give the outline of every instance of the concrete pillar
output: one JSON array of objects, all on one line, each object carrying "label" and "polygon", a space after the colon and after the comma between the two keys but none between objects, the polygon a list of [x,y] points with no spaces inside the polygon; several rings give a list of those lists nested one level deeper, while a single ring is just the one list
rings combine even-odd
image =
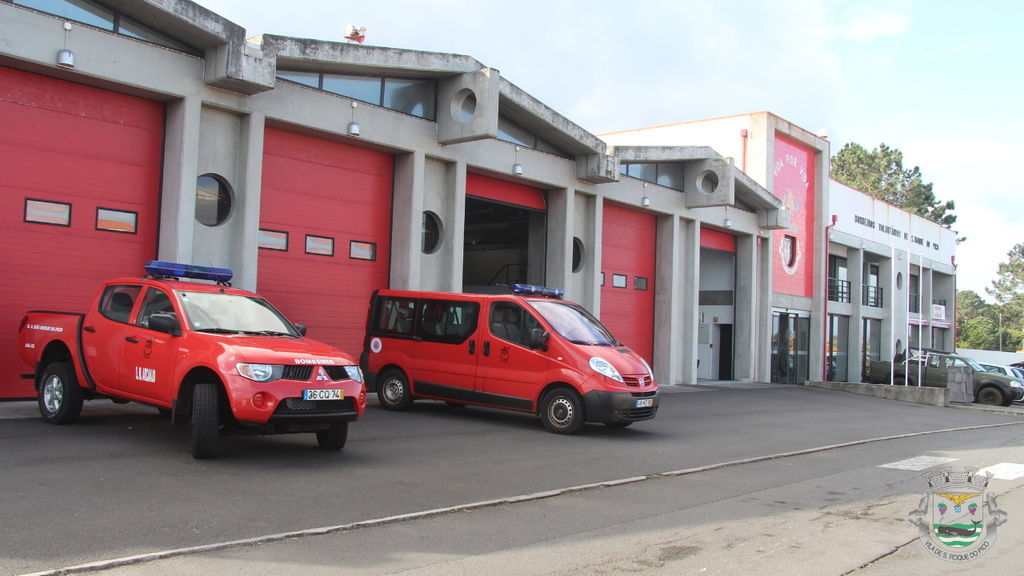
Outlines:
[{"label": "concrete pillar", "polygon": [[679,275],[680,235],[680,220],[674,215],[660,216],[656,224],[656,246],[655,299],[654,340],[653,361],[656,381],[666,384],[676,383],[682,377],[682,366],[681,355],[676,351],[685,351],[682,342],[683,334],[682,329],[683,325],[681,298],[683,291],[679,285],[683,277]]},{"label": "concrete pillar", "polygon": [[757,317],[756,334],[754,338],[756,349],[756,360],[754,370],[754,377],[756,381],[767,382],[771,381],[771,345],[773,314],[772,302],[772,261],[774,249],[773,240],[774,235],[769,232],[765,236],[757,238],[757,275],[758,281],[755,286],[757,297]]},{"label": "concrete pillar", "polygon": [[757,360],[756,333],[758,324],[758,279],[757,237],[752,235],[736,236],[736,267],[734,291],[734,379],[742,381],[750,381],[754,379]]},{"label": "concrete pillar", "polygon": [[200,97],[190,96],[167,104],[166,134],[164,139],[163,174],[161,193],[161,220],[158,250],[158,257],[162,260],[192,264],[195,217],[196,183],[198,172],[198,141],[202,103]]},{"label": "concrete pillar", "polygon": [[240,237],[235,239],[240,249],[233,254],[234,285],[252,291],[257,290],[258,265],[259,255],[258,240],[260,221],[260,216],[265,119],[264,114],[254,113],[243,118],[241,122],[241,148],[239,152],[239,193],[235,198],[242,203],[239,207],[241,223],[236,232]]},{"label": "concrete pillar", "polygon": [[463,283],[465,214],[466,192],[466,174],[467,166],[465,162],[459,161],[449,165],[450,174],[449,183],[451,191],[451,200],[448,206],[449,210],[447,217],[448,221],[452,223],[449,246],[451,267],[444,290],[458,293],[462,292]]},{"label": "concrete pillar", "polygon": [[571,284],[570,277],[572,273],[573,229],[573,216],[575,212],[574,204],[576,195],[574,189],[556,189],[548,192],[548,204],[546,233],[547,243],[545,263],[545,285],[568,291]]},{"label": "concrete pillar", "polygon": [[397,155],[395,159],[395,168],[392,216],[390,287],[394,289],[416,290],[420,289],[421,243],[422,220],[424,189],[425,156],[420,150],[407,154]]},{"label": "concrete pillar", "polygon": [[692,384],[697,382],[697,354],[699,295],[700,243],[700,220],[683,220],[680,226],[678,268],[682,278],[680,288],[679,303],[681,330],[681,346],[676,348],[676,352],[681,354],[682,371],[679,377],[681,383]]},{"label": "concrete pillar", "polygon": [[862,375],[863,349],[863,316],[862,312],[864,304],[865,266],[863,249],[848,248],[848,270],[851,287],[851,296],[852,312],[849,324],[848,359],[848,368],[847,381],[854,382],[861,382]]},{"label": "concrete pillar", "polygon": [[589,296],[591,301],[589,309],[595,317],[600,318],[601,312],[601,277],[603,273],[602,259],[603,221],[604,198],[599,196],[594,198],[593,211],[593,228],[592,237],[586,240],[594,247],[588,264],[594,272],[593,277],[588,285],[592,292]]}]

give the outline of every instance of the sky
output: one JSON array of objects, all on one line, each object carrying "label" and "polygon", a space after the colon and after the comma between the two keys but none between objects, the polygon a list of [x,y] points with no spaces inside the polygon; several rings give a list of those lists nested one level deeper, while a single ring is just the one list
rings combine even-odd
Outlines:
[{"label": "sky", "polygon": [[198,0],[199,4],[245,28],[249,37],[264,33],[342,42],[349,26],[366,27],[366,45],[469,55],[592,134],[767,110],[813,133],[827,132],[833,155],[849,142],[871,149],[883,143],[903,151],[905,168],[918,167],[940,201],[955,201],[956,230],[962,242],[957,249],[957,290],[972,290],[992,302],[985,292],[1013,246],[1024,241],[1024,201],[1019,178],[1000,170],[1024,159],[1024,119],[1017,107],[1024,85],[1020,59],[1019,22],[1024,21],[1024,2],[1013,0],[771,0],[631,0],[516,0],[390,0],[386,2],[325,0]]}]

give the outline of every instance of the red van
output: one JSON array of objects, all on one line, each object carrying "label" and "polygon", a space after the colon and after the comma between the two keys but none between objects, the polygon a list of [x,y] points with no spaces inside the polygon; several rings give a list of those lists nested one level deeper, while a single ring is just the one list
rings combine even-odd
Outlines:
[{"label": "red van", "polygon": [[440,400],[457,405],[479,405],[538,414],[550,433],[575,434],[589,421],[622,428],[655,417],[659,402],[658,388],[649,365],[639,355],[620,344],[596,318],[579,305],[561,299],[561,290],[516,284],[513,294],[505,295],[379,290],[372,296],[361,363],[370,390],[376,389],[380,405],[388,410],[407,410],[417,398]]}]

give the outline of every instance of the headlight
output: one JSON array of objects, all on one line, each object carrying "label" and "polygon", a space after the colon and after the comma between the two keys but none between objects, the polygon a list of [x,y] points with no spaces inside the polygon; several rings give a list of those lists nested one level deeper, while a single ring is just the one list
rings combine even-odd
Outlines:
[{"label": "headlight", "polygon": [[1013,388],[1024,388],[1024,384],[1019,381],[1013,380],[1015,381],[1010,381],[1009,385]]},{"label": "headlight", "polygon": [[266,382],[280,378],[280,367],[275,365],[261,364],[238,363],[236,366],[238,373],[244,377],[257,382]]},{"label": "headlight", "polygon": [[363,383],[363,376],[361,371],[358,366],[348,365],[344,367],[350,379]]},{"label": "headlight", "polygon": [[649,376],[653,379],[654,376],[653,371],[649,365],[646,361],[646,360],[641,357],[640,356],[641,361],[644,365],[647,370]]},{"label": "headlight", "polygon": [[589,361],[590,367],[597,372],[603,375],[619,382],[623,382],[623,379],[615,367],[605,359],[598,357],[591,357]]}]

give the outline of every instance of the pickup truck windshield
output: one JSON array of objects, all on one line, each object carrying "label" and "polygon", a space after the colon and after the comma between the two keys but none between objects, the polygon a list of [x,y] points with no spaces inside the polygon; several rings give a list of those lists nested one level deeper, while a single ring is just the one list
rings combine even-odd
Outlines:
[{"label": "pickup truck windshield", "polygon": [[275,309],[265,300],[248,296],[219,293],[178,291],[177,294],[184,308],[188,324],[192,330],[217,333],[238,333],[268,335],[299,336],[292,325]]},{"label": "pickup truck windshield", "polygon": [[530,303],[561,336],[572,343],[584,345],[609,346],[617,346],[621,345],[599,321],[583,308],[564,302],[549,300],[530,300]]}]

